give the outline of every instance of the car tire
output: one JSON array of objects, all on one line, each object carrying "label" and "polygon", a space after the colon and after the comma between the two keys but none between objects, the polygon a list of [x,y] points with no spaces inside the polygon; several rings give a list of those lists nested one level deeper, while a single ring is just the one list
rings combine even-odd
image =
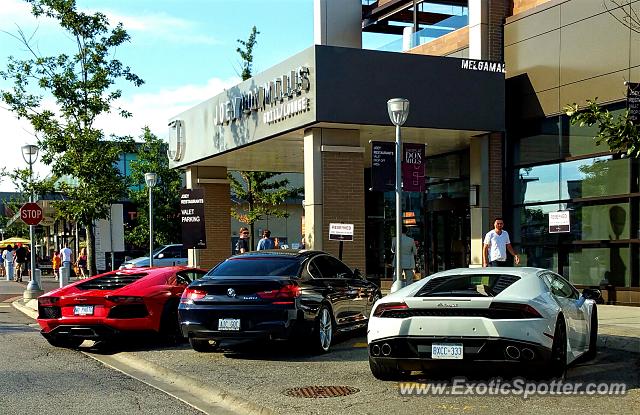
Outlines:
[{"label": "car tire", "polygon": [[591,318],[591,327],[589,341],[589,346],[587,351],[584,357],[585,361],[593,360],[597,354],[597,349],[598,327],[598,322],[597,309],[594,303]]},{"label": "car tire", "polygon": [[216,351],[219,347],[219,343],[209,339],[199,339],[189,338],[189,342],[191,346],[195,351],[203,353],[207,353]]},{"label": "car tire", "polygon": [[552,378],[564,379],[567,367],[567,339],[566,326],[563,315],[559,315],[556,324],[554,332],[554,338],[552,346],[552,350],[550,359],[547,365],[546,375]]},{"label": "car tire", "polygon": [[409,372],[400,370],[394,367],[383,365],[378,365],[373,358],[369,357],[369,364],[371,372],[375,378],[380,380],[387,381],[393,381],[400,380],[407,376]]},{"label": "car tire", "polygon": [[170,298],[164,305],[160,323],[160,334],[164,340],[171,344],[179,344],[184,341],[178,317],[178,301]]},{"label": "car tire", "polygon": [[64,337],[47,337],[46,339],[51,345],[55,347],[66,348],[76,348],[80,346],[85,340],[80,338]]},{"label": "car tire", "polygon": [[311,338],[312,347],[316,353],[325,353],[329,352],[333,340],[333,336],[335,329],[334,321],[332,313],[329,307],[323,304],[318,311],[318,315],[315,320],[314,327]]}]

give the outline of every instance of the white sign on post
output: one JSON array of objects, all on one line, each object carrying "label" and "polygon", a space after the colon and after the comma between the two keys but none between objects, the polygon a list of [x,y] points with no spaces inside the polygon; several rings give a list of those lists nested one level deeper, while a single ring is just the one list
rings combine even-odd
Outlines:
[{"label": "white sign on post", "polygon": [[107,219],[95,220],[95,247],[96,265],[98,270],[102,271],[106,270],[106,259],[105,254],[112,252],[121,252],[125,251],[124,242],[123,204],[115,204],[111,206],[111,220]]},{"label": "white sign on post", "polygon": [[566,233],[570,232],[570,211],[559,211],[555,212],[549,212],[549,233]]},{"label": "white sign on post", "polygon": [[353,224],[334,223],[330,223],[329,230],[329,240],[344,241],[353,241],[354,228]]}]

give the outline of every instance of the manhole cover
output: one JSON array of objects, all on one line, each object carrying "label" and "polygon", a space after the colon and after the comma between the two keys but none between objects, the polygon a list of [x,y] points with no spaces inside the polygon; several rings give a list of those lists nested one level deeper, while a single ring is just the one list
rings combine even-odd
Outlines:
[{"label": "manhole cover", "polygon": [[327,398],[345,396],[359,392],[359,389],[348,386],[307,386],[305,387],[300,387],[287,389],[283,392],[286,396],[305,398]]}]

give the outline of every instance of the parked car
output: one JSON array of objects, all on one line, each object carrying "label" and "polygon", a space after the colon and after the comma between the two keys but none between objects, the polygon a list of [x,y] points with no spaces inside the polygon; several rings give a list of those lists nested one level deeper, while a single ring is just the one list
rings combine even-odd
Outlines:
[{"label": "parked car", "polygon": [[121,333],[139,331],[148,331],[162,334],[175,340],[182,337],[177,319],[177,306],[184,289],[194,280],[203,276],[207,271],[186,267],[166,267],[162,268],[136,268],[109,272],[79,281],[47,293],[38,298],[38,322],[41,328],[41,334],[55,347],[77,347],[85,340],[107,340]]},{"label": "parked car", "polygon": [[597,337],[597,311],[595,302],[601,294],[598,290],[586,289],[580,294],[573,285],[561,276],[548,270],[536,268],[497,268],[455,269],[437,273],[404,288],[376,302],[368,327],[368,345],[370,369],[375,377],[384,380],[397,379],[409,371],[427,369],[438,364],[459,362],[467,367],[473,362],[499,362],[543,368],[548,375],[556,377],[564,375],[567,365],[582,357],[586,359],[595,357]]},{"label": "parked car", "polygon": [[[153,263],[154,267],[187,265],[188,261],[188,256],[187,249],[183,248],[182,244],[172,244],[160,246],[153,251]],[[141,257],[125,261],[120,267],[119,269],[124,269],[138,267],[149,267],[149,257],[146,256]]]},{"label": "parked car", "polygon": [[358,270],[353,271],[341,261],[326,253],[318,251],[268,250],[247,253],[231,257],[218,265],[203,278],[193,282],[184,292],[178,309],[183,335],[189,339],[194,350],[202,352],[212,351],[219,347],[249,340],[286,339],[298,335],[308,337],[311,347],[319,352],[329,352],[334,333],[365,326],[373,303],[382,296],[379,288],[364,278]]}]

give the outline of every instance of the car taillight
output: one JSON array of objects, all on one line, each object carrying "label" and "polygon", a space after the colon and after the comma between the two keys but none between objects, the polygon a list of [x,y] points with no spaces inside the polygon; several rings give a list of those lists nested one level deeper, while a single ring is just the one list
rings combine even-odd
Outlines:
[{"label": "car taillight", "polygon": [[403,310],[408,309],[408,306],[403,302],[396,302],[394,303],[383,303],[377,306],[373,314],[374,317],[382,317],[384,313],[384,312],[392,310]]},{"label": "car taillight", "polygon": [[136,296],[106,296],[105,299],[112,302],[120,304],[139,304],[144,303],[144,301],[142,297]]},{"label": "car taillight", "polygon": [[57,304],[59,300],[59,297],[38,297],[38,302],[40,306],[51,306]]},{"label": "car taillight", "polygon": [[193,288],[186,288],[183,292],[180,302],[184,304],[193,304],[194,300],[199,300],[203,298],[207,295],[207,291],[205,290]]},{"label": "car taillight", "polygon": [[272,300],[290,300],[288,301],[274,301],[273,304],[291,304],[294,302],[292,300],[300,296],[301,292],[300,287],[296,285],[292,284],[282,286],[279,290],[274,290],[258,292],[256,294],[259,298],[263,299]]},{"label": "car taillight", "polygon": [[513,313],[513,318],[542,318],[542,315],[533,307],[527,304],[513,303],[508,303],[492,302],[489,308],[495,310],[505,311]]}]

